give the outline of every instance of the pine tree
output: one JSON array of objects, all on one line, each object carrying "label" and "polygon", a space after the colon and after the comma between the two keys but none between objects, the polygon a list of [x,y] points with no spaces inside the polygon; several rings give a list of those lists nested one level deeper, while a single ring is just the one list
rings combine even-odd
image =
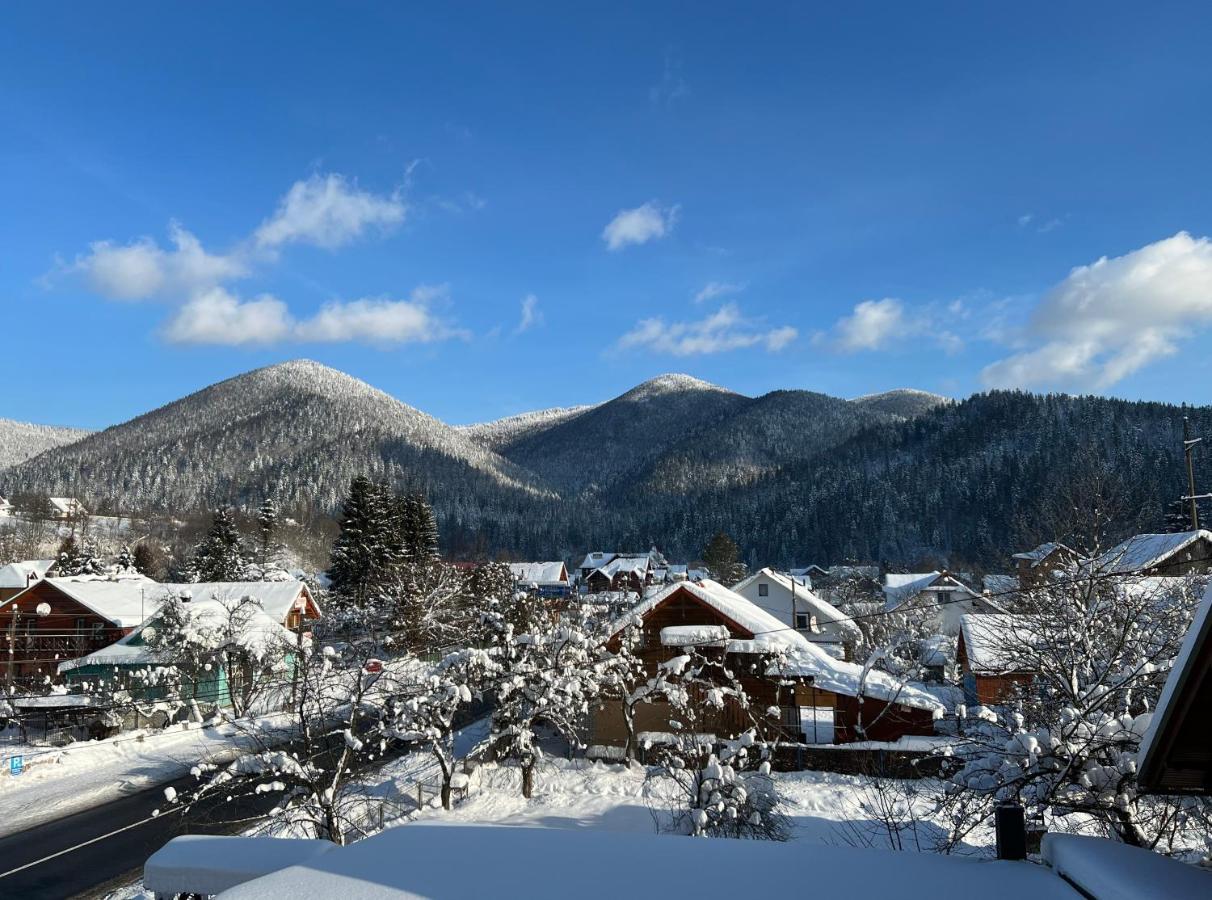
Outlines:
[{"label": "pine tree", "polygon": [[215,511],[211,527],[205,537],[196,547],[192,560],[193,580],[200,582],[236,582],[244,579],[247,565],[244,543],[236,527],[231,511],[222,507]]},{"label": "pine tree", "polygon": [[721,531],[714,535],[702,552],[703,562],[715,580],[726,586],[732,586],[744,578],[748,568],[740,560],[739,548],[730,536]]},{"label": "pine tree", "polygon": [[136,544],[133,555],[133,565],[135,570],[141,574],[156,581],[162,581],[167,571],[167,564],[164,552],[157,546],[147,541]]},{"label": "pine tree", "polygon": [[128,575],[137,573],[134,556],[128,545],[123,545],[119,553],[115,559],[115,573],[119,575]]}]

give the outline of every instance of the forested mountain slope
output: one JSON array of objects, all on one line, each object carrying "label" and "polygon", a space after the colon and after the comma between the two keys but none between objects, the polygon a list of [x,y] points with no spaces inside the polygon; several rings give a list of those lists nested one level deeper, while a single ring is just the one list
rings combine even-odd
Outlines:
[{"label": "forested mountain slope", "polygon": [[34,424],[5,419],[0,419],[0,470],[25,461],[47,450],[77,441],[91,433],[86,430]]},{"label": "forested mountain slope", "polygon": [[544,494],[530,475],[449,426],[345,374],[309,361],[294,361],[260,369],[217,384],[137,418],[49,452],[0,474],[3,489],[71,494],[95,499],[110,498],[124,510],[187,510],[221,502],[253,503],[270,494],[284,503],[314,504],[327,511],[336,509],[352,477],[360,473],[397,482],[414,482],[426,489],[443,515],[477,524],[484,516],[513,518],[517,506]]}]

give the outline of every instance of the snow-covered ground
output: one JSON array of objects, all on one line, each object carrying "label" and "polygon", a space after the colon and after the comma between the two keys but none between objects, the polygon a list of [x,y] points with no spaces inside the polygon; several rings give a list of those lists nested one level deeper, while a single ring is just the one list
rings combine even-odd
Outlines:
[{"label": "snow-covered ground", "polygon": [[[60,749],[0,744],[0,756],[7,762],[0,777],[0,837],[84,810],[185,775],[200,762],[221,760],[242,740],[247,740],[240,728],[230,724],[210,728],[182,723],[156,732],[129,732],[107,740],[83,742]],[[286,716],[271,716],[258,720],[257,727],[261,732],[290,726]],[[6,757],[23,754],[26,770],[18,776],[10,775]]]}]

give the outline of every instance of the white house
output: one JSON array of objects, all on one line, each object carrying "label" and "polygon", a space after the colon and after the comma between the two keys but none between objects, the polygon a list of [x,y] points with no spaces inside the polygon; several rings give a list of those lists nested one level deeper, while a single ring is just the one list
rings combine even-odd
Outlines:
[{"label": "white house", "polygon": [[962,616],[972,614],[1001,613],[1006,612],[999,604],[975,591],[956,575],[944,570],[925,573],[889,573],[884,576],[883,588],[886,612],[896,611],[935,617],[939,633],[955,636],[959,634]]},{"label": "white house", "polygon": [[861,633],[857,625],[843,613],[804,585],[800,579],[781,574],[768,568],[763,568],[735,585],[733,591],[769,613],[781,622],[793,627],[808,640],[840,659],[846,657],[845,647],[861,640]]}]

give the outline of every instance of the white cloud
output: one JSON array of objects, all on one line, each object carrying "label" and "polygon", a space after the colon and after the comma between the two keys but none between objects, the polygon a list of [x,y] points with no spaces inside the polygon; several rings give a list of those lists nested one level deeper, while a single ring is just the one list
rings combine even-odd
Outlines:
[{"label": "white cloud", "polygon": [[143,238],[124,245],[117,245],[109,241],[93,242],[88,254],[78,258],[72,268],[83,273],[91,287],[102,295],[114,300],[181,299],[248,274],[248,266],[239,254],[213,255],[206,252],[197,238],[173,221],[169,228],[169,236],[176,249],[164,249],[150,238]]},{"label": "white cloud", "polygon": [[665,208],[660,207],[655,201],[650,201],[638,207],[619,211],[602,232],[602,237],[610,251],[616,251],[633,244],[637,245],[665,237],[672,232],[677,220],[680,208],[676,205]]},{"label": "white cloud", "polygon": [[862,301],[855,305],[851,314],[840,319],[835,324],[832,335],[818,334],[815,339],[822,344],[831,344],[841,352],[879,351],[899,346],[907,338],[922,339],[939,347],[949,354],[963,349],[964,341],[947,327],[947,323],[967,318],[966,309],[962,301],[955,301],[945,307],[945,314],[936,304],[912,308],[896,297],[884,299]]},{"label": "white cloud", "polygon": [[358,341],[375,344],[429,343],[456,337],[466,337],[468,333],[453,326],[433,312],[429,305],[440,289],[422,287],[413,291],[409,300],[394,300],[387,298],[364,299],[326,304],[315,316],[298,324],[294,331],[295,339],[308,342],[339,342]]},{"label": "white cloud", "polygon": [[261,224],[254,236],[255,243],[262,248],[274,248],[293,242],[308,243],[331,250],[357,239],[370,227],[386,229],[403,222],[407,208],[399,194],[376,195],[360,189],[354,182],[339,174],[325,175],[316,174],[306,180],[295,182],[281,201],[274,215]]},{"label": "white cloud", "polygon": [[200,294],[181,306],[167,324],[163,332],[165,339],[173,343],[194,344],[213,344],[233,346],[276,343],[288,337],[294,325],[286,304],[270,295],[264,295],[250,301],[242,301],[222,288],[214,288]]},{"label": "white cloud", "polygon": [[1024,213],[1018,217],[1017,222],[1020,227],[1026,227],[1034,220],[1034,213]]},{"label": "white cloud", "polygon": [[520,334],[543,322],[543,314],[538,307],[538,298],[533,294],[529,294],[521,301],[521,316],[518,324],[514,330],[514,334]]},{"label": "white cloud", "polygon": [[701,303],[738,293],[744,289],[744,285],[712,281],[705,285],[694,297],[694,303]]},{"label": "white cloud", "polygon": [[292,316],[286,304],[267,294],[245,302],[222,288],[212,289],[197,296],[180,307],[163,330],[164,338],[173,343],[236,346],[290,341],[324,343],[357,342],[380,345],[433,342],[467,335],[435,314],[430,307],[431,302],[447,293],[445,287],[420,286],[406,299],[374,298],[329,302],[312,317],[299,321]]},{"label": "white cloud", "polygon": [[761,329],[758,323],[745,319],[736,304],[725,304],[716,312],[699,321],[667,323],[659,317],[642,320],[619,340],[618,345],[621,349],[637,348],[680,356],[710,354],[761,345],[773,353],[782,350],[796,338],[798,333],[795,328],[788,326],[767,330]]},{"label": "white cloud", "polygon": [[1105,389],[1155,360],[1176,353],[1182,340],[1191,336],[1196,329],[1212,324],[1212,241],[1183,232],[1115,258],[1104,257],[1091,264],[1074,268],[1064,280],[1047,293],[1033,314],[1025,335],[1038,346],[992,364],[981,372],[986,385],[994,387],[1049,387],[1065,389]]}]

